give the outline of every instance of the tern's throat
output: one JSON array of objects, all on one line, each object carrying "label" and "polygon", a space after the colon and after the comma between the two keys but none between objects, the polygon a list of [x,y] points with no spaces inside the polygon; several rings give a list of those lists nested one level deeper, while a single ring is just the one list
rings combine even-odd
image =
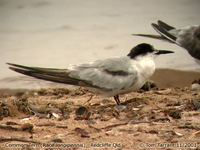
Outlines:
[{"label": "tern's throat", "polygon": [[136,67],[138,71],[138,72],[141,76],[145,80],[152,76],[155,71],[155,64],[154,60],[153,55],[144,55],[146,56],[141,56],[137,57],[135,61]]}]

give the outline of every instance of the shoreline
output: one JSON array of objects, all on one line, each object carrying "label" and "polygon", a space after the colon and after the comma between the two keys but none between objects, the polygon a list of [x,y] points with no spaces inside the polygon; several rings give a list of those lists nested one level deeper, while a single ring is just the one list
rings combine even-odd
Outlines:
[{"label": "shoreline", "polygon": [[160,89],[161,88],[179,87],[190,87],[193,81],[199,79],[200,79],[200,72],[192,71],[175,70],[173,69],[157,69],[154,74],[150,79],[154,81]]}]

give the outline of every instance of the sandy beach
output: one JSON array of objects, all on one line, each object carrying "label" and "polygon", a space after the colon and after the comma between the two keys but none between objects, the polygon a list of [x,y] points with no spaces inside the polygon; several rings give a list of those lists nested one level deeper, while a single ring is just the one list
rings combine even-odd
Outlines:
[{"label": "sandy beach", "polygon": [[[5,150],[13,149],[18,150],[33,150],[37,149],[45,150],[49,149],[70,150],[88,149],[115,150],[164,149],[168,150],[187,149],[200,149],[200,91],[191,89],[192,82],[200,78],[200,66],[184,49],[172,44],[142,37],[130,36],[134,33],[143,33],[156,34],[150,24],[160,19],[180,28],[189,25],[199,24],[200,0],[151,0],[147,1],[141,0],[84,0],[57,0],[0,0],[0,116],[0,149]],[[31,66],[58,68],[66,68],[72,64],[80,64],[104,58],[125,56],[133,46],[143,42],[152,44],[158,49],[173,50],[175,54],[156,58],[156,71],[150,79],[157,86],[148,90],[141,90],[120,96],[123,105],[117,106],[113,98],[103,97],[82,88],[40,80],[18,74],[8,69],[7,62]]]},{"label": "sandy beach", "polygon": [[30,91],[24,90],[2,90],[0,93],[0,99],[1,103],[0,108],[1,112],[0,117],[0,146],[2,150],[7,150],[14,147],[18,149],[34,149],[37,145],[37,149],[93,149],[97,148],[102,149],[130,149],[134,150],[151,148],[156,149],[165,149],[176,150],[180,148],[193,149],[198,149],[200,144],[199,142],[200,134],[200,123],[199,125],[200,113],[199,111],[200,107],[200,93],[189,88],[170,88],[147,91],[141,91],[135,92],[121,96],[122,104],[123,107],[119,108],[112,98],[106,98],[95,95],[87,90],[78,88],[71,90],[58,88],[54,89],[47,89]]}]

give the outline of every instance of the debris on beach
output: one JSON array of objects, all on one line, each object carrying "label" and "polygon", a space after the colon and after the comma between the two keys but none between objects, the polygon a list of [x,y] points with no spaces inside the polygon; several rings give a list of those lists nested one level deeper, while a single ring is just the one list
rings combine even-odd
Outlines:
[{"label": "debris on beach", "polygon": [[200,78],[199,80],[195,80],[192,82],[191,89],[195,91],[199,91],[200,89]]},{"label": "debris on beach", "polygon": [[[9,142],[17,142],[21,141],[24,143],[44,143],[48,142],[57,143],[78,143],[83,140],[86,145],[96,142],[108,141],[120,145],[126,149],[135,149],[139,148],[134,143],[173,142],[183,142],[189,138],[194,141],[198,141],[199,135],[200,125],[199,121],[200,117],[200,93],[194,91],[186,87],[184,88],[155,89],[148,91],[142,91],[129,93],[121,96],[121,105],[116,105],[112,98],[107,98],[94,95],[86,90],[82,89],[69,90],[67,89],[45,89],[21,92],[18,94],[10,94],[6,93],[0,94],[0,116],[1,120],[0,131],[0,140]],[[93,98],[88,103],[88,101],[92,94]]]}]

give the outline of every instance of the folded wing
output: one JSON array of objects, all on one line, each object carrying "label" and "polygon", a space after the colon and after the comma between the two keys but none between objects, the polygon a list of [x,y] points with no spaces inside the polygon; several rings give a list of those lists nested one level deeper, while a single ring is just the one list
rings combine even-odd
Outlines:
[{"label": "folded wing", "polygon": [[116,58],[103,60],[99,60],[91,64],[87,64],[79,66],[72,70],[69,76],[77,79],[77,78],[88,82],[95,86],[102,88],[100,89],[111,90],[119,90],[132,86],[135,81],[136,81],[137,77],[137,72],[132,66],[130,62],[129,58],[125,57],[123,58]]}]

